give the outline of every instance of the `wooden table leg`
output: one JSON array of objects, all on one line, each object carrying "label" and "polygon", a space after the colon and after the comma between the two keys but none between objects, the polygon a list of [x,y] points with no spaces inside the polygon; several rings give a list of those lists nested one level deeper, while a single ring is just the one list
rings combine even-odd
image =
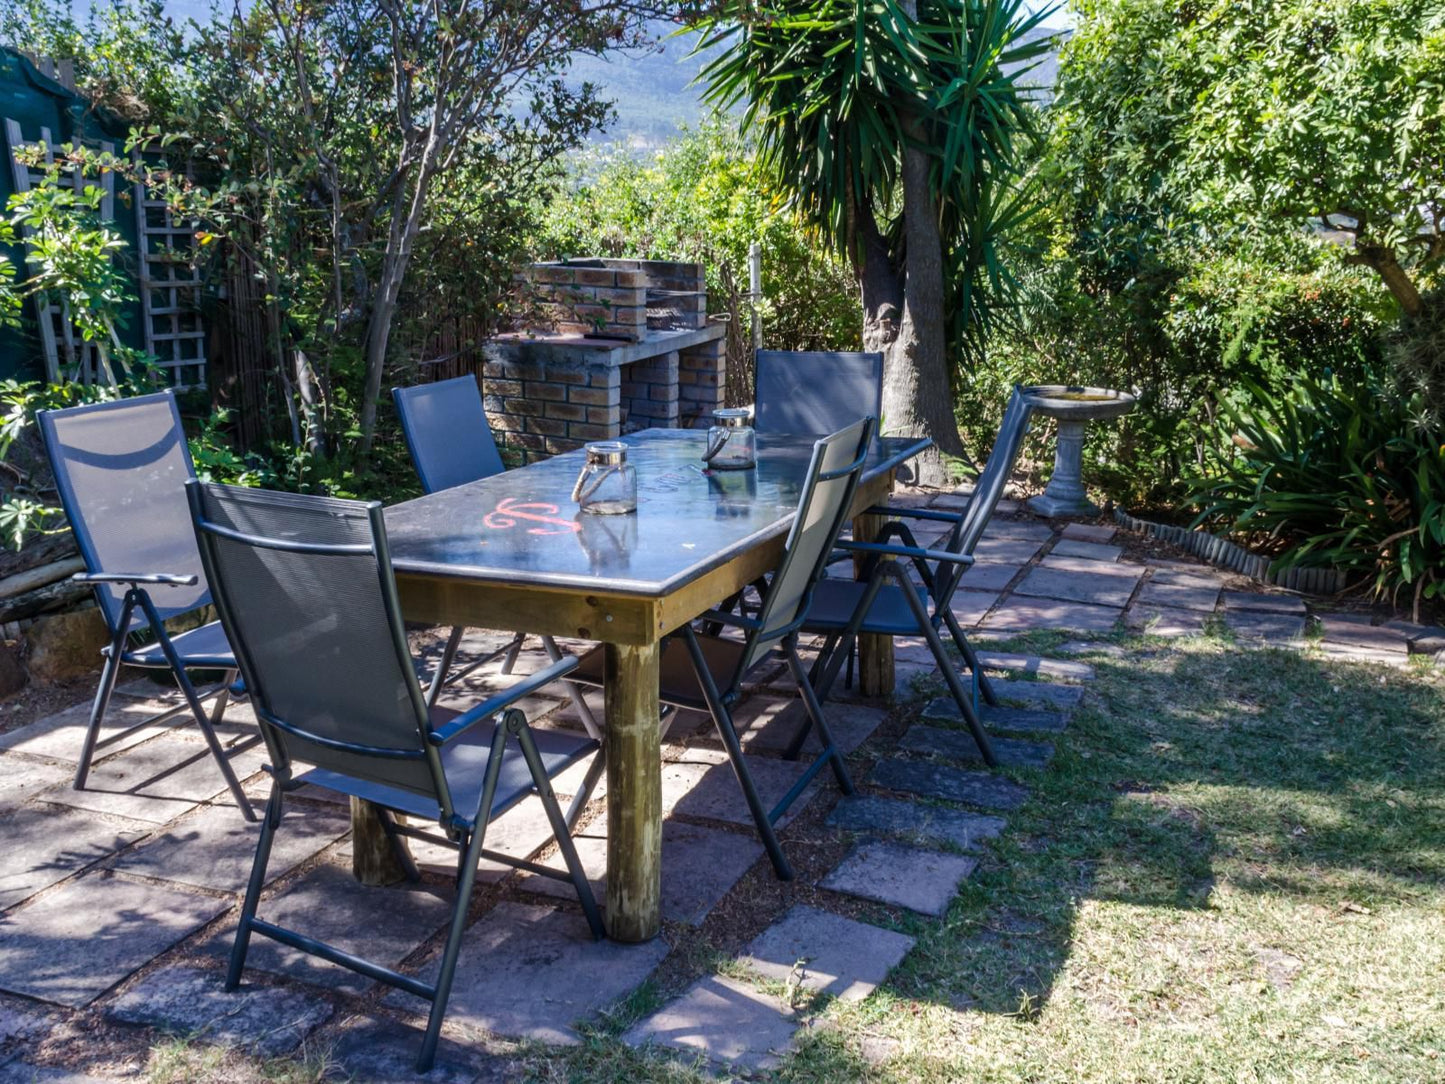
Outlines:
[{"label": "wooden table leg", "polygon": [[[384,886],[394,884],[406,879],[407,873],[385,831],[375,805],[353,796],[349,799],[353,832],[353,874],[360,883],[371,886]],[[403,837],[398,840],[401,847],[408,845]]]},{"label": "wooden table leg", "polygon": [[[869,634],[858,636],[858,683],[860,692],[867,697],[889,697],[894,693],[895,683],[893,637]],[[858,541],[875,541],[886,518],[875,515],[859,515],[853,521],[853,538]]]},{"label": "wooden table leg", "polygon": [[660,932],[661,774],[658,702],[660,645],[628,646],[610,644],[605,645],[605,690],[607,803],[608,807],[606,913],[609,936],[618,941],[642,943]]}]

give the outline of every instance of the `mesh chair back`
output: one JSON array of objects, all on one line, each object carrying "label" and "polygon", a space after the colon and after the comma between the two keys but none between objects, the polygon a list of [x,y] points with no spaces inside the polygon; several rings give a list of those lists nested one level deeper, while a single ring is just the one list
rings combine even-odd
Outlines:
[{"label": "mesh chair back", "polygon": [[428,715],[407,644],[388,551],[380,504],[298,495],[192,482],[187,488],[201,554],[213,584],[216,604],[274,755],[286,766],[295,759],[357,778],[401,788],[434,798],[449,815],[450,804],[439,760],[426,741]]},{"label": "mesh chair back", "polygon": [[425,490],[432,493],[501,473],[504,467],[488,424],[477,382],[472,376],[465,376],[434,383],[392,390],[412,460]]},{"label": "mesh chair back", "polygon": [[881,353],[758,351],[756,359],[755,427],[758,432],[825,436],[843,429],[862,417],[881,417],[883,358]]},{"label": "mesh chair back", "polygon": [[[162,621],[210,603],[211,599],[191,526],[183,486],[194,472],[174,394],[162,393],[39,413],[39,425],[62,503],[88,571],[95,573],[198,575],[196,586],[153,588],[151,595]],[[112,633],[117,631],[126,585],[99,585],[95,594]],[[138,607],[132,618],[132,628],[145,628],[148,623]]]},{"label": "mesh chair back", "polygon": [[739,678],[786,633],[806,610],[814,585],[821,576],[852,502],[876,420],[868,416],[815,443],[799,506],[786,543],[784,557],[775,572],[758,617],[759,625],[743,658],[738,673]]},{"label": "mesh chair back", "polygon": [[[956,553],[972,554],[996,508],[1015,465],[1028,429],[1032,407],[1017,386],[1011,397],[993,447],[975,485],[974,491],[959,523],[951,533],[946,548]],[[939,572],[938,583],[939,597],[946,598],[967,567],[944,562]]]}]

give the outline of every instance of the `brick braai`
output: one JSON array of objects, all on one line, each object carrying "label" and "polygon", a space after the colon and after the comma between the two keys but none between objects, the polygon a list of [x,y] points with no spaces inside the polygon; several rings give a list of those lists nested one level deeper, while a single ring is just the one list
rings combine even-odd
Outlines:
[{"label": "brick braai", "polygon": [[702,265],[655,261],[589,259],[534,265],[523,274],[545,324],[534,329],[498,336],[486,344],[483,377],[484,403],[497,441],[527,461],[575,449],[587,441],[612,438],[641,428],[707,425],[713,409],[723,404],[725,361],[724,327],[707,322]]}]

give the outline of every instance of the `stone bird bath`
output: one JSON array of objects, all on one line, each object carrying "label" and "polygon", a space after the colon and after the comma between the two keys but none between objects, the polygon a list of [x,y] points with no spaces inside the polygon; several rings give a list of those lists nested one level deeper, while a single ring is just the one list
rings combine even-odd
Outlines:
[{"label": "stone bird bath", "polygon": [[1091,421],[1115,419],[1128,413],[1136,404],[1135,396],[1127,392],[1088,386],[1036,385],[1023,388],[1023,392],[1036,412],[1058,419],[1058,429],[1055,468],[1044,493],[1029,500],[1028,505],[1035,512],[1048,517],[1097,513],[1098,509],[1087,499],[1082,482],[1082,450],[1086,424]]}]

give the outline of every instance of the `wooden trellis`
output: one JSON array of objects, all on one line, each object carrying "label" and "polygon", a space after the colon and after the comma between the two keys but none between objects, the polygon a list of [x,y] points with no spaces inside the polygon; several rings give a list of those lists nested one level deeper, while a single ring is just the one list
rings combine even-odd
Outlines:
[{"label": "wooden trellis", "polygon": [[[83,340],[70,317],[68,304],[37,295],[34,300],[37,323],[49,382],[59,383],[63,380],[91,384],[102,379],[98,352],[93,344]],[[14,188],[17,193],[27,192],[43,178],[43,171],[23,163],[16,154],[20,147],[40,142],[45,148],[47,162],[51,162],[62,146],[53,142],[48,128],[41,128],[39,140],[25,141],[19,125],[14,119],[5,118],[4,123]],[[100,186],[105,193],[100,210],[101,218],[108,221],[114,219],[114,175],[110,173],[98,178],[85,178],[77,169],[72,177],[77,192],[88,186]],[[113,151],[113,144],[101,144],[103,151]]]}]

